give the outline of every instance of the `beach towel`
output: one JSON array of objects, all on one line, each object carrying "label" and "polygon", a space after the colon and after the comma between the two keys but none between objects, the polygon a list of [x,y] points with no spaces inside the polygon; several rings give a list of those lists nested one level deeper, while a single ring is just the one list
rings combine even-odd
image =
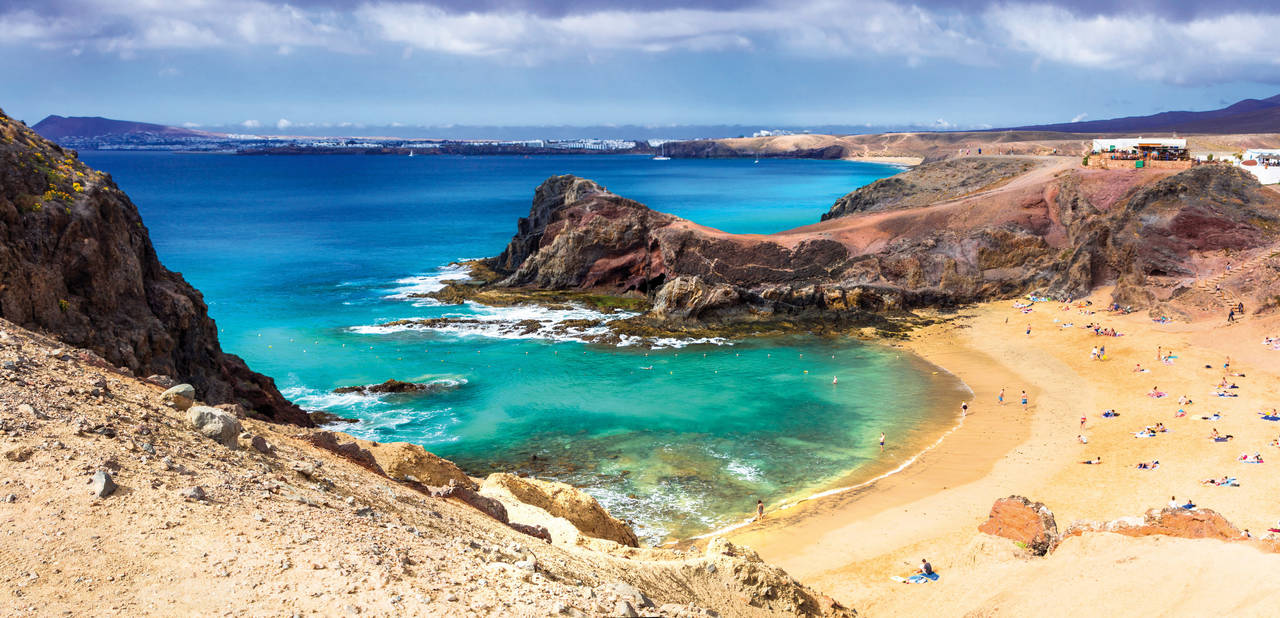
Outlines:
[{"label": "beach towel", "polygon": [[1163,398],[1167,396],[1167,394],[1163,392],[1157,392],[1153,393],[1148,393],[1149,398],[1150,397],[1157,398]]},{"label": "beach towel", "polygon": [[1140,432],[1136,432],[1134,435],[1135,438],[1149,438],[1154,437],[1157,435],[1154,433]]},{"label": "beach towel", "polygon": [[906,578],[904,580],[899,577],[894,577],[894,581],[899,581],[910,584],[921,584],[939,580],[939,575],[935,573],[927,575],[923,574],[916,574]]},{"label": "beach towel", "polygon": [[1224,436],[1220,437],[1219,437],[1212,439],[1216,442],[1226,442],[1233,438],[1225,436]]},{"label": "beach towel", "polygon": [[1280,421],[1280,416],[1267,415],[1263,415],[1261,420],[1272,421]]}]

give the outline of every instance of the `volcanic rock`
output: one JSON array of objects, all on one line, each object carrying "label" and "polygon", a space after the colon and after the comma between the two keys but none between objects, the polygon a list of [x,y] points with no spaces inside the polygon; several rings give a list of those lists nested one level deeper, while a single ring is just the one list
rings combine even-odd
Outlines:
[{"label": "volcanic rock", "polygon": [[88,168],[72,153],[42,138],[23,125],[0,113],[0,316],[26,328],[50,333],[72,346],[93,351],[112,372],[122,366],[136,375],[171,375],[194,386],[209,403],[239,402],[275,421],[311,425],[305,413],[282,397],[271,378],[252,372],[239,357],[223,353],[202,296],[179,275],[161,265],[136,207],[107,175]]},{"label": "volcanic rock", "polygon": [[1052,551],[1059,539],[1056,521],[1051,511],[1043,503],[1033,502],[1021,496],[1012,496],[998,500],[993,504],[988,520],[978,528],[981,532],[1010,539],[1024,544],[1031,553],[1042,556]]}]

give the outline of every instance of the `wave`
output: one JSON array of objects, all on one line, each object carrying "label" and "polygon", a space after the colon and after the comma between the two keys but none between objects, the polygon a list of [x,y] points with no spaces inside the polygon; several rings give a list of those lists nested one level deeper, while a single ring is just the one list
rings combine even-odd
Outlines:
[{"label": "wave", "polygon": [[437,306],[442,305],[441,301],[421,296],[444,289],[447,281],[470,278],[470,267],[461,263],[452,263],[438,268],[433,273],[413,276],[402,278],[395,281],[396,285],[385,298],[397,300],[405,300],[412,301],[415,306]]},{"label": "wave", "polygon": [[[336,413],[347,413],[358,418],[356,423],[335,422],[324,428],[340,431],[358,438],[374,441],[386,441],[390,438],[398,438],[426,445],[454,442],[460,438],[449,430],[462,422],[454,415],[451,407],[425,410],[398,406],[386,400],[387,394],[364,395],[355,393],[342,394],[300,386],[281,388],[281,394],[304,409],[324,410]],[[464,378],[443,378],[428,382],[455,385],[467,384]]]},{"label": "wave", "polygon": [[350,333],[378,335],[410,331],[429,331],[462,336],[478,336],[501,339],[533,339],[587,343],[597,341],[611,334],[606,323],[638,315],[634,312],[605,313],[584,307],[552,308],[534,305],[524,305],[501,307],[484,305],[468,301],[465,305],[466,311],[444,313],[440,317],[445,320],[427,324],[407,322],[397,324],[356,326],[349,328]]}]

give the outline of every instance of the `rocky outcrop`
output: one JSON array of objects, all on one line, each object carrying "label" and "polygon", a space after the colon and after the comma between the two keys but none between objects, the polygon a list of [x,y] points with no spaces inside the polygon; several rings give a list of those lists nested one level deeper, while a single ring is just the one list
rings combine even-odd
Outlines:
[{"label": "rocky outcrop", "polygon": [[875,181],[840,198],[822,217],[823,221],[834,218],[859,213],[918,207],[955,199],[993,188],[1032,169],[1036,164],[1033,159],[1000,157],[946,159],[921,165],[893,176]]},{"label": "rocky outcrop", "polygon": [[200,294],[178,274],[168,270],[159,262],[137,209],[108,176],[86,167],[75,155],[35,135],[28,128],[0,113],[0,316],[25,327],[51,333],[72,346],[91,350],[112,364],[143,376],[154,374],[172,376],[193,386],[202,401],[213,404],[238,403],[269,419],[308,426],[312,424],[303,411],[283,398],[270,378],[251,371],[242,359],[221,351],[215,325]]},{"label": "rocky outcrop", "polygon": [[1246,538],[1242,531],[1216,512],[1209,509],[1198,509],[1165,508],[1149,510],[1143,517],[1129,517],[1102,523],[1087,522],[1074,524],[1068,528],[1063,537],[1077,536],[1090,532],[1109,532],[1133,537],[1158,535],[1195,539],[1206,538],[1227,541],[1238,541]]},{"label": "rocky outcrop", "polygon": [[382,383],[367,385],[343,387],[336,388],[333,392],[339,394],[355,394],[366,395],[389,394],[424,393],[435,392],[457,386],[451,383],[441,382],[421,383],[409,382],[394,379],[390,379]]},{"label": "rocky outcrop", "polygon": [[1147,308],[1176,295],[1178,290],[1152,291],[1172,278],[1186,277],[1196,256],[1217,250],[1247,251],[1280,241],[1280,194],[1263,189],[1250,175],[1228,166],[1204,165],[1173,175],[1163,171],[1086,170],[1017,158],[975,160],[959,159],[924,167],[912,180],[900,179],[850,194],[832,210],[839,215],[821,224],[769,236],[735,236],[702,227],[613,194],[594,182],[570,176],[551,177],[538,190],[529,216],[520,220],[517,233],[501,256],[483,263],[496,274],[494,283],[473,285],[478,289],[570,290],[615,295],[643,295],[652,300],[646,315],[609,324],[616,332],[650,324],[734,324],[772,322],[858,325],[920,307],[945,307],[1035,292],[1061,298],[1081,297],[1100,285],[1114,284],[1117,303]]},{"label": "rocky outcrop", "polygon": [[564,483],[521,477],[506,473],[496,473],[486,478],[481,488],[482,494],[500,490],[522,503],[541,509],[554,518],[562,518],[568,521],[584,536],[613,541],[625,546],[639,547],[638,538],[630,526],[609,514],[593,497],[574,487]]},{"label": "rocky outcrop", "polygon": [[403,442],[387,443],[377,443],[360,440],[356,440],[357,445],[371,453],[375,462],[388,477],[397,480],[408,480],[431,486],[447,486],[452,482],[470,489],[477,489],[476,483],[451,461],[438,457],[417,445]]},{"label": "rocky outcrop", "polygon": [[993,505],[987,521],[977,528],[981,532],[1009,539],[1022,544],[1033,554],[1042,556],[1052,551],[1059,539],[1059,532],[1053,513],[1041,502],[1032,502],[1023,496],[1012,496],[995,501]]}]

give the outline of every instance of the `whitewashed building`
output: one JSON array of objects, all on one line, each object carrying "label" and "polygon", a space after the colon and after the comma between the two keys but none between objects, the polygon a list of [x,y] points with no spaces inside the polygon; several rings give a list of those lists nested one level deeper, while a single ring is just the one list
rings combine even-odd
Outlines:
[{"label": "whitewashed building", "polygon": [[1255,175],[1262,184],[1273,184],[1280,183],[1280,149],[1249,149],[1244,152],[1242,159],[1237,163],[1241,168]]}]

